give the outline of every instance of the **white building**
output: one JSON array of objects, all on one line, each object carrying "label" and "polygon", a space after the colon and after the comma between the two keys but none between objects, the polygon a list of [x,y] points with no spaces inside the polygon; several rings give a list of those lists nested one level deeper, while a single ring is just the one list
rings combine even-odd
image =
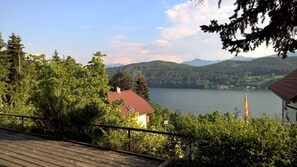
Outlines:
[{"label": "white building", "polygon": [[271,85],[269,88],[271,90],[281,98],[282,98],[283,102],[282,109],[282,120],[285,122],[289,122],[293,124],[296,124],[297,120],[297,68],[296,70],[289,74],[287,76]]},{"label": "white building", "polygon": [[138,95],[131,90],[126,90],[122,91],[118,88],[116,92],[112,92],[108,94],[108,99],[113,102],[121,99],[125,102],[120,106],[119,107],[120,109],[125,116],[127,116],[129,112],[134,111],[137,113],[138,113],[138,122],[139,122],[145,127],[147,127],[147,124],[149,120],[148,114],[154,112],[154,110],[153,108],[148,102]]}]

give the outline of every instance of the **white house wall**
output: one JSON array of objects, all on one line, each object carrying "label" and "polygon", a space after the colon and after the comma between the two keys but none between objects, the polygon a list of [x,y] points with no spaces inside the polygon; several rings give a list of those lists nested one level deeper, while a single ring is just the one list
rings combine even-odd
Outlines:
[{"label": "white house wall", "polygon": [[147,114],[142,114],[144,115],[139,115],[138,118],[138,122],[140,123],[145,127],[147,127]]},{"label": "white house wall", "polygon": [[[291,123],[292,124],[296,124],[297,116],[297,111],[296,109],[292,109],[295,108],[297,108],[297,103],[288,102],[287,105],[284,106],[284,121],[287,122]],[[292,106],[294,108],[291,108],[288,106]]]}]

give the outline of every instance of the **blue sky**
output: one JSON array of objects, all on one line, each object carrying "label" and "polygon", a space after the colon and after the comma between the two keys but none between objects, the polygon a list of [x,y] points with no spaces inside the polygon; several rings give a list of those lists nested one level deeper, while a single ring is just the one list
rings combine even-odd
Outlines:
[{"label": "blue sky", "polygon": [[[176,62],[180,62],[197,58],[212,60],[232,58],[233,55],[226,51],[222,50],[221,43],[217,34],[205,34],[199,29],[199,25],[206,24],[212,19],[217,19],[222,21],[226,21],[233,11],[232,0],[224,0],[221,9],[217,8],[217,0],[206,0],[203,5],[196,6],[194,2],[182,0],[82,0],[0,0],[0,31],[5,42],[13,32],[21,36],[25,48],[25,52],[33,54],[45,54],[49,57],[51,57],[55,49],[62,55],[69,55],[76,59],[79,63],[86,64],[91,58],[93,53],[100,51],[108,56],[104,58],[105,64],[125,64],[157,60],[163,60]],[[241,55],[255,57],[260,57],[273,54],[273,49],[262,46],[254,52]]]}]

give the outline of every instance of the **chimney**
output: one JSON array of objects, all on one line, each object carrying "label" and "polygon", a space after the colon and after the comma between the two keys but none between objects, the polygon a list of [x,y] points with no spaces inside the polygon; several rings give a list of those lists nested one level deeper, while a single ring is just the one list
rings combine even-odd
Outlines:
[{"label": "chimney", "polygon": [[121,88],[120,87],[116,87],[117,93],[121,93]]}]

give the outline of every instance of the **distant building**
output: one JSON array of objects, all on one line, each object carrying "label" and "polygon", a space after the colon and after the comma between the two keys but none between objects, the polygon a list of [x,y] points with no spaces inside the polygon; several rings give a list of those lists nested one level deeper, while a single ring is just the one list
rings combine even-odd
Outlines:
[{"label": "distant building", "polygon": [[271,90],[281,98],[282,98],[283,102],[282,109],[282,120],[286,122],[289,122],[293,124],[296,124],[297,120],[297,68],[296,70],[289,74],[287,76],[280,80],[269,86],[270,91]]},{"label": "distant building", "polygon": [[130,90],[121,91],[118,87],[116,92],[112,92],[108,94],[108,99],[113,102],[121,99],[124,101],[123,105],[119,106],[120,109],[125,116],[127,116],[129,112],[135,111],[136,112],[139,114],[138,118],[138,122],[141,122],[144,127],[146,127],[149,120],[148,113],[153,113],[154,111],[153,107],[145,100],[141,97],[132,91]]},{"label": "distant building", "polygon": [[217,89],[224,90],[228,90],[229,88],[229,86],[225,85],[217,85]]}]

